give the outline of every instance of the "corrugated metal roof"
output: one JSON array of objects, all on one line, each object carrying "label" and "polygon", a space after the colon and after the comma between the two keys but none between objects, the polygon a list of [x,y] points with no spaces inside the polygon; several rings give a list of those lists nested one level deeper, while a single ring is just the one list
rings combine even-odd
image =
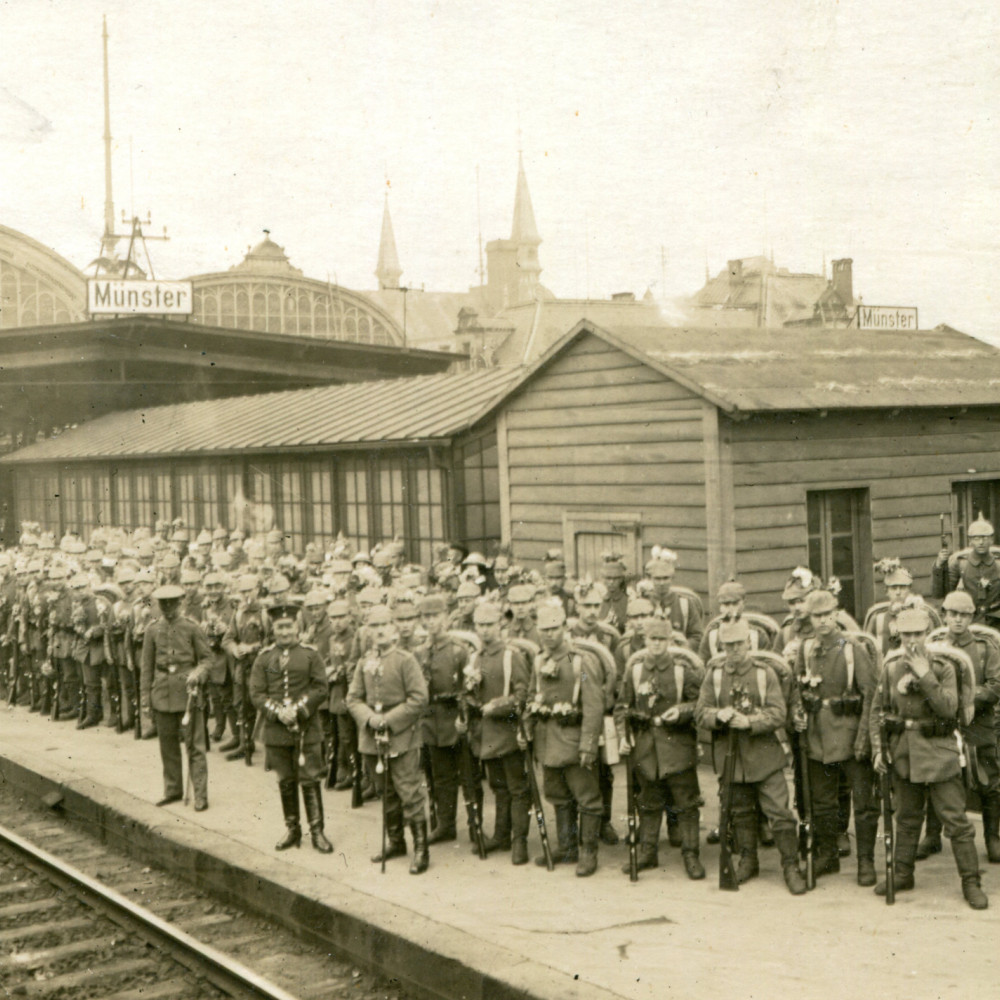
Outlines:
[{"label": "corrugated metal roof", "polygon": [[156,456],[261,451],[448,438],[470,426],[503,395],[520,373],[516,368],[495,368],[487,370],[321,387],[166,406],[110,414],[0,458],[0,462],[11,463]]},{"label": "corrugated metal roof", "polygon": [[915,332],[881,332],[822,328],[732,329],[611,327],[609,332],[662,366],[666,374],[677,373],[732,411],[918,407],[925,406],[1000,405],[1000,349],[947,327]]}]

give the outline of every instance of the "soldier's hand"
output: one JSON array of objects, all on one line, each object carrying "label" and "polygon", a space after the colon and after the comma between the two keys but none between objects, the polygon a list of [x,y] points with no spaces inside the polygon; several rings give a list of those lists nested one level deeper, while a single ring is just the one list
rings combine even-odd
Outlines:
[{"label": "soldier's hand", "polygon": [[632,748],[629,740],[625,737],[621,737],[619,743],[619,754],[622,758],[628,756],[631,752]]},{"label": "soldier's hand", "polygon": [[659,716],[664,723],[671,724],[676,723],[680,717],[680,712],[678,706],[673,706]]},{"label": "soldier's hand", "polygon": [[718,710],[716,714],[717,722],[724,725],[729,724],[735,713],[735,709],[731,706],[727,706]]},{"label": "soldier's hand", "polygon": [[951,553],[949,547],[943,547],[938,553],[935,564],[938,567],[942,568],[946,566]]},{"label": "soldier's hand", "polygon": [[730,720],[730,727],[739,730],[748,730],[750,727],[750,722],[746,715],[738,712],[734,712]]},{"label": "soldier's hand", "polygon": [[868,757],[868,753],[865,749],[857,748],[854,753],[855,759],[859,762],[864,762]]},{"label": "soldier's hand", "polygon": [[383,732],[387,726],[383,715],[379,714],[373,714],[368,721],[369,728],[376,732]]},{"label": "soldier's hand", "polygon": [[880,774],[886,774],[887,768],[881,751],[874,754],[872,762],[875,771]]},{"label": "soldier's hand", "polygon": [[523,752],[527,752],[529,746],[529,742],[519,730],[516,736],[517,747]]},{"label": "soldier's hand", "polygon": [[585,751],[580,751],[579,756],[579,760],[580,766],[586,769],[592,769],[596,762],[596,754]]},{"label": "soldier's hand", "polygon": [[468,732],[468,726],[467,721],[460,716],[455,718],[455,729],[457,734],[464,735]]}]

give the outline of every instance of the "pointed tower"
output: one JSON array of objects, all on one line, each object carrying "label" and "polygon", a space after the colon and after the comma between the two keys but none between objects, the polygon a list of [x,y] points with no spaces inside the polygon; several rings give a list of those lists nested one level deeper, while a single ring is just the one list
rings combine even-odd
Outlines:
[{"label": "pointed tower", "polygon": [[510,240],[492,240],[487,245],[487,298],[496,312],[505,307],[534,300],[540,283],[541,268],[539,263],[538,248],[542,241],[537,228],[523,164],[523,157],[520,151],[512,228]]},{"label": "pointed tower", "polygon": [[386,193],[381,231],[379,251],[375,274],[379,283],[379,290],[392,289],[398,289],[402,270],[399,260],[388,205],[388,194]]}]

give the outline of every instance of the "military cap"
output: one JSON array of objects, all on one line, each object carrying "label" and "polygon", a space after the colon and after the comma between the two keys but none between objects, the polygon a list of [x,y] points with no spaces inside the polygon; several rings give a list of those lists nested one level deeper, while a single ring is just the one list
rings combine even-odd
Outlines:
[{"label": "military cap", "polygon": [[149,539],[142,539],[137,544],[135,549],[137,557],[142,558],[150,558],[154,556],[155,552],[154,547]]},{"label": "military cap", "polygon": [[51,550],[56,547],[54,535],[52,532],[44,532],[39,536],[39,540],[38,544],[40,549]]},{"label": "military cap", "polygon": [[946,596],[942,604],[942,609],[966,613],[974,614],[976,609],[974,601],[969,593],[963,590],[957,590],[950,593]]},{"label": "military cap", "polygon": [[246,534],[242,530],[237,528],[230,532],[229,536],[229,540],[245,540]]},{"label": "military cap", "polygon": [[419,603],[418,609],[421,615],[428,615],[444,613],[447,611],[447,605],[444,597],[438,594],[434,594],[424,597]]},{"label": "military cap", "polygon": [[377,587],[368,586],[358,592],[357,597],[358,604],[369,606],[378,605],[382,604],[382,591]]},{"label": "military cap", "polygon": [[566,617],[565,612],[561,604],[558,605],[548,604],[539,608],[537,615],[537,624],[539,628],[551,628],[556,627],[565,623]]},{"label": "military cap", "polygon": [[39,542],[38,537],[31,533],[26,533],[21,536],[20,541],[20,546],[37,546]]},{"label": "military cap", "polygon": [[371,626],[388,624],[392,623],[392,618],[391,613],[388,607],[380,604],[372,607],[367,616],[366,623]]},{"label": "military cap", "polygon": [[170,541],[175,542],[189,542],[189,534],[186,528],[178,527],[173,530],[170,537]]},{"label": "military cap", "polygon": [[324,606],[329,603],[329,596],[325,591],[317,590],[311,590],[305,596],[303,603],[303,607],[315,607]]},{"label": "military cap", "polygon": [[158,601],[166,601],[177,600],[182,598],[186,595],[180,586],[172,584],[165,584],[156,589],[151,596]]},{"label": "military cap", "polygon": [[395,602],[392,609],[392,614],[395,619],[412,619],[419,617],[419,612],[416,605],[412,600],[406,599],[400,599]]},{"label": "military cap", "polygon": [[782,595],[783,601],[790,602],[804,599],[809,592],[815,588],[816,582],[810,570],[804,567],[797,567],[792,573],[785,585]]},{"label": "military cap", "polygon": [[414,590],[422,585],[422,574],[419,572],[408,572],[401,573],[397,579],[397,586],[406,590]]},{"label": "military cap", "polygon": [[548,578],[553,578],[565,576],[566,572],[566,563],[562,551],[558,549],[547,550],[544,559],[544,575]]},{"label": "military cap", "polygon": [[44,561],[39,558],[28,561],[27,570],[30,573],[39,573],[44,571]]},{"label": "military cap", "polygon": [[291,588],[290,583],[284,575],[280,574],[275,574],[267,583],[267,593],[272,596],[287,593]]},{"label": "military cap", "polygon": [[747,621],[741,617],[732,621],[724,621],[719,624],[718,631],[718,639],[720,643],[727,643],[749,641],[750,637],[750,627]]},{"label": "military cap", "polygon": [[77,538],[69,537],[71,538],[64,538],[64,543],[61,547],[65,553],[72,555],[81,555],[87,552],[87,547],[82,541]]},{"label": "military cap", "polygon": [[392,556],[387,550],[381,549],[373,554],[371,561],[373,566],[377,568],[384,569],[388,567],[392,564]]},{"label": "military cap", "polygon": [[931,624],[929,616],[925,610],[918,608],[909,608],[902,611],[897,615],[896,626],[899,633],[912,633],[925,632],[929,629]]},{"label": "military cap", "polygon": [[228,540],[229,536],[227,530],[221,526],[217,527],[212,533],[211,538],[214,541]]},{"label": "military cap", "polygon": [[225,550],[216,550],[211,553],[210,558],[212,565],[219,569],[228,569],[232,564],[233,559],[230,553]]},{"label": "military cap", "polygon": [[719,586],[717,593],[717,600],[721,603],[726,603],[738,601],[744,599],[746,595],[745,587],[740,583],[736,581],[726,581]]},{"label": "military cap", "polygon": [[108,540],[107,544],[104,547],[104,551],[106,555],[116,555],[122,553],[123,545],[121,539],[117,535]]},{"label": "military cap", "polygon": [[624,576],[626,572],[626,568],[624,560],[620,554],[613,552],[602,553],[602,572],[606,575],[615,577],[620,576]]},{"label": "military cap", "polygon": [[485,601],[477,604],[474,610],[473,617],[474,624],[491,624],[499,622],[501,618],[501,613],[499,607],[495,604],[489,601]]},{"label": "military cap", "polygon": [[481,595],[481,591],[478,585],[468,580],[464,580],[459,586],[456,593],[456,598],[476,598]]},{"label": "military cap", "polygon": [[646,564],[646,570],[648,573],[650,565],[658,563],[666,563],[674,565],[678,562],[678,554],[665,546],[654,546],[651,549],[650,557]]},{"label": "military cap", "polygon": [[202,581],[202,576],[198,570],[188,567],[182,569],[180,576],[180,580],[181,584],[198,583]]},{"label": "military cap", "polygon": [[967,534],[969,538],[976,537],[992,536],[994,533],[993,525],[980,514],[978,518],[970,524],[967,530]]},{"label": "military cap", "polygon": [[322,564],[323,560],[323,554],[314,544],[310,543],[306,548],[304,555],[304,560],[307,564],[314,565]]},{"label": "military cap", "polygon": [[602,603],[608,594],[607,589],[601,582],[584,581],[577,584],[574,590],[574,596],[578,603],[583,601],[587,597],[593,596],[598,599],[596,603]]},{"label": "military cap", "polygon": [[328,614],[330,618],[344,617],[349,616],[351,612],[350,606],[346,600],[338,599],[330,603],[328,609]]},{"label": "military cap", "polygon": [[92,564],[99,563],[103,558],[103,554],[102,550],[94,548],[94,549],[87,549],[83,557],[85,562]]},{"label": "military cap", "polygon": [[472,552],[466,555],[462,561],[463,566],[473,566],[487,567],[489,564],[485,557],[479,552]]},{"label": "military cap", "polygon": [[900,566],[885,576],[884,580],[885,586],[910,586],[913,582],[913,578],[911,573],[906,569]]},{"label": "military cap", "polygon": [[116,577],[118,583],[127,583],[134,582],[137,576],[137,572],[134,567],[128,564],[123,564],[117,568]]},{"label": "military cap", "polygon": [[139,583],[156,583],[156,576],[155,571],[151,568],[145,567],[137,571],[134,582]]},{"label": "military cap", "polygon": [[102,568],[113,570],[117,564],[116,558],[104,556],[100,561]]},{"label": "military cap", "polygon": [[225,576],[221,573],[216,571],[211,571],[205,575],[202,582],[205,587],[217,585],[225,586],[226,580]]},{"label": "military cap", "polygon": [[60,563],[55,563],[49,567],[48,574],[48,579],[53,581],[58,580],[65,580],[69,578],[70,574],[69,568],[65,565]]},{"label": "military cap", "polygon": [[536,594],[536,590],[532,585],[519,584],[509,587],[507,594],[507,598],[510,603],[528,603],[534,600]]},{"label": "military cap", "polygon": [[469,554],[469,549],[459,541],[449,541],[447,544],[447,548],[449,552],[453,551],[461,554],[462,560]]},{"label": "military cap", "polygon": [[353,568],[352,564],[349,560],[339,559],[332,559],[329,564],[328,571],[334,574],[350,574]]},{"label": "military cap", "polygon": [[654,613],[654,607],[651,601],[643,597],[635,597],[628,600],[626,608],[626,613],[627,617],[637,617],[650,615]]},{"label": "military cap", "polygon": [[173,569],[180,566],[180,560],[176,553],[169,551],[165,551],[159,559],[159,565],[164,569]]},{"label": "military cap", "polygon": [[18,574],[27,574],[29,571],[29,563],[27,559],[19,559],[15,565],[15,572]]},{"label": "military cap", "polygon": [[361,563],[371,564],[372,560],[368,553],[362,550],[356,553],[351,560],[352,566]]},{"label": "military cap", "polygon": [[835,596],[830,591],[823,589],[815,589],[809,593],[805,600],[805,610],[807,614],[824,614],[836,610],[839,606]]},{"label": "military cap", "polygon": [[271,575],[276,571],[276,567],[274,561],[268,558],[263,560],[259,568],[259,573]]},{"label": "military cap", "polygon": [[273,543],[282,541],[284,536],[281,530],[277,528],[273,528],[267,533],[266,538],[267,541]]},{"label": "military cap", "polygon": [[663,618],[654,618],[645,626],[645,635],[647,639],[655,638],[670,639],[672,635],[673,631],[671,622],[667,619]]},{"label": "military cap", "polygon": [[259,586],[259,582],[256,576],[252,574],[243,574],[238,578],[235,589],[239,592],[248,592],[256,590]]},{"label": "military cap", "polygon": [[69,583],[69,587],[72,589],[82,589],[90,585],[90,579],[88,575],[84,573],[77,573],[70,578]]},{"label": "military cap", "polygon": [[272,622],[276,622],[282,620],[287,620],[296,621],[299,609],[297,604],[282,601],[271,605],[267,608],[267,613]]},{"label": "military cap", "polygon": [[196,539],[196,544],[200,546],[206,546],[211,545],[213,538],[212,534],[206,529],[202,529],[199,533]]}]

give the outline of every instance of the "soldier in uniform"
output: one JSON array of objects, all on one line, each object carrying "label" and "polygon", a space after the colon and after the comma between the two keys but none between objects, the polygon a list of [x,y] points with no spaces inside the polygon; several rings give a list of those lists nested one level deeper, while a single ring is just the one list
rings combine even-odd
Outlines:
[{"label": "soldier in uniform", "polygon": [[732,621],[745,616],[751,629],[751,650],[772,650],[780,634],[778,624],[765,615],[746,612],[746,590],[742,584],[734,580],[729,580],[721,584],[717,592],[718,614],[708,622],[698,649],[699,656],[705,663],[721,653],[718,638],[718,626],[725,621]]},{"label": "soldier in uniform", "polygon": [[210,651],[204,633],[198,624],[180,614],[180,604],[185,592],[177,585],[164,585],[154,591],[153,598],[158,602],[161,616],[147,628],[142,649],[141,684],[142,700],[155,717],[163,768],[164,796],[156,805],[163,806],[180,800],[183,796],[181,741],[187,746],[189,774],[194,792],[194,807],[197,812],[207,809],[207,733],[201,701],[210,661]]},{"label": "soldier in uniform", "polygon": [[828,590],[813,590],[807,597],[805,610],[810,616],[813,634],[802,641],[794,669],[808,724],[798,737],[806,742],[815,839],[814,873],[816,877],[840,871],[837,839],[840,832],[838,813],[839,784],[842,773],[852,789],[858,857],[857,882],[859,886],[875,886],[874,849],[878,823],[867,721],[876,680],[875,667],[865,646],[838,630],[836,618],[839,603]]},{"label": "soldier in uniform", "polygon": [[543,572],[549,597],[556,597],[562,605],[567,618],[575,614],[573,595],[566,589],[567,571],[565,560],[561,549],[550,549],[545,553],[543,565]]},{"label": "soldier in uniform", "polygon": [[[961,590],[948,594],[942,605],[947,629],[933,632],[930,639],[944,642],[966,653],[973,665],[975,674],[974,715],[970,724],[962,726],[962,737],[969,751],[974,783],[980,793],[985,841],[990,863],[1000,863],[1000,774],[998,770],[996,733],[994,729],[996,710],[1000,694],[1000,636],[972,624],[977,606],[968,592]],[[941,821],[930,805],[927,810],[925,835],[917,846],[916,859],[921,860],[941,850]]]},{"label": "soldier in uniform", "polygon": [[534,586],[527,584],[513,584],[507,590],[507,603],[510,613],[510,618],[506,626],[507,639],[525,639],[541,647],[541,637],[538,632],[534,616],[536,591]]},{"label": "soldier in uniform", "polygon": [[76,728],[88,728],[98,725],[102,718],[101,681],[105,659],[104,634],[106,614],[95,598],[90,586],[89,578],[81,573],[71,578],[69,585],[73,601],[72,622],[74,631],[73,656],[81,683],[83,696]]},{"label": "soldier in uniform", "polygon": [[[357,660],[353,653],[355,645],[355,625],[348,602],[342,598],[331,601],[326,613],[332,629],[328,643],[328,666],[327,677],[329,688],[327,711],[336,733],[336,781],[333,787],[337,791],[350,789],[353,784],[353,768],[361,766],[358,745],[358,730],[346,703],[346,696]],[[368,783],[368,776],[363,771],[364,798],[375,798],[375,789]]]},{"label": "soldier in uniform", "polygon": [[155,589],[155,572],[150,568],[143,568],[137,572],[135,580],[135,596],[128,613],[126,636],[126,648],[130,668],[133,672],[135,690],[137,695],[135,709],[140,715],[140,731],[143,739],[150,739],[156,736],[155,726],[151,720],[152,716],[148,703],[142,704],[140,677],[143,645],[147,629],[159,616],[159,606],[152,600],[152,594]]},{"label": "soldier in uniform", "polygon": [[[576,874],[583,878],[596,872],[599,835],[602,823],[602,797],[596,769],[599,740],[603,727],[605,696],[600,680],[603,673],[594,655],[582,649],[574,650],[570,645],[562,607],[544,605],[538,611],[538,627],[545,646],[533,665],[527,708],[528,736],[536,742],[535,758],[542,764],[544,795],[556,810],[557,846],[552,855],[557,863],[577,863]],[[577,844],[577,812],[580,816],[580,845]],[[543,856],[535,861],[543,866],[546,862]]]},{"label": "soldier in uniform", "polygon": [[645,597],[631,597],[628,602],[626,617],[626,631],[616,645],[614,651],[619,679],[623,677],[626,665],[632,656],[646,647],[645,636],[645,627],[654,617],[653,604]]},{"label": "soldier in uniform", "polygon": [[[423,874],[429,864],[426,806],[420,771],[421,736],[419,722],[428,704],[428,690],[424,675],[415,657],[395,647],[396,631],[388,608],[379,605],[370,612],[369,624],[374,633],[374,647],[364,655],[353,674],[346,699],[348,707],[358,727],[360,748],[370,779],[374,784],[380,743],[383,748],[384,805],[387,834],[386,860],[405,855],[404,822],[409,824],[414,844],[410,874]],[[380,852],[372,860],[379,863],[383,860]]]},{"label": "soldier in uniform", "polygon": [[476,631],[483,647],[473,654],[464,670],[462,700],[466,714],[460,717],[460,727],[464,728],[468,719],[468,736],[474,756],[482,762],[495,802],[495,823],[493,836],[485,839],[487,853],[497,850],[511,850],[512,865],[522,865],[528,862],[527,843],[530,795],[524,753],[517,745],[518,718],[524,704],[529,678],[529,668],[522,653],[516,648],[506,645],[501,636],[501,612],[494,603],[483,602],[474,611]]},{"label": "soldier in uniform", "polygon": [[609,552],[602,554],[601,581],[606,591],[599,615],[600,619],[614,627],[620,635],[625,631],[627,620],[627,607],[629,596],[626,587],[627,570],[623,558],[617,553]]},{"label": "soldier in uniform", "polygon": [[[914,609],[902,611],[896,620],[902,646],[887,657],[874,696],[870,721],[870,732],[875,770],[883,774],[887,767],[882,744],[883,720],[888,737],[892,763],[891,778],[896,812],[895,885],[896,892],[914,889],[914,864],[918,839],[928,796],[951,842],[966,901],[974,909],[986,909],[989,901],[982,890],[973,827],[965,812],[966,794],[961,772],[957,736],[958,690],[954,665],[941,648],[926,642],[931,624],[924,610]],[[885,895],[886,882],[880,882],[875,889],[877,895]],[[954,656],[966,655],[955,650]]]},{"label": "soldier in uniform", "polygon": [[695,593],[687,588],[673,585],[673,581],[676,573],[677,555],[669,549],[654,546],[650,560],[646,562],[645,571],[649,585],[644,596],[651,600],[657,615],[670,619],[675,634],[684,637],[691,648],[695,650],[699,649],[704,629],[702,602]]},{"label": "soldier in uniform", "polygon": [[[430,844],[455,840],[458,785],[462,785],[468,808],[469,796],[474,794],[481,803],[481,793],[478,777],[462,773],[462,749],[458,744],[461,737],[456,728],[464,667],[469,660],[466,646],[448,634],[444,598],[439,595],[430,595],[421,600],[419,611],[429,639],[420,656],[426,681],[429,701],[421,726],[423,743],[429,762],[437,824],[430,834]],[[474,831],[470,830],[470,841],[475,842]]]},{"label": "soldier in uniform", "polygon": [[922,597],[912,592],[913,577],[909,571],[900,565],[898,559],[884,561],[875,567],[885,566],[883,581],[886,589],[887,599],[872,606],[866,614],[863,627],[864,631],[874,636],[883,657],[892,649],[898,648],[900,643],[896,626],[896,618],[901,610],[908,607],[919,607],[928,612],[933,628],[940,627],[940,622],[936,613],[925,604]]},{"label": "soldier in uniform", "polygon": [[969,527],[967,532],[970,547],[951,555],[946,548],[941,550],[932,569],[932,597],[942,598],[954,590],[963,589],[973,597],[976,609],[973,621],[996,629],[1000,628],[1000,565],[993,547],[994,531],[992,524],[980,515]]},{"label": "soldier in uniform", "polygon": [[789,807],[788,788],[784,774],[787,754],[777,734],[785,726],[787,710],[778,677],[768,662],[750,652],[750,627],[743,618],[719,626],[723,655],[709,664],[696,707],[696,725],[711,730],[716,774],[722,775],[728,731],[736,730],[732,796],[732,822],[736,845],[740,855],[736,876],[741,883],[759,874],[756,807],[758,803],[771,824],[787,888],[794,896],[806,893],[806,883],[799,868],[795,817]]},{"label": "soldier in uniform", "polygon": [[202,576],[200,571],[192,567],[183,567],[180,572],[180,584],[185,592],[182,607],[182,614],[202,624],[204,618],[203,599],[201,594]]},{"label": "soldier in uniform", "polygon": [[640,784],[638,869],[657,868],[660,823],[669,798],[677,814],[684,867],[689,878],[697,880],[706,876],[699,858],[700,790],[696,770],[698,753],[694,714],[705,672],[698,656],[670,646],[672,628],[666,619],[650,619],[645,630],[646,647],[629,657],[614,713],[621,757],[630,761],[625,780],[630,780],[634,768]]},{"label": "soldier in uniform", "polygon": [[297,632],[297,605],[279,604],[267,609],[275,642],[258,653],[250,670],[249,695],[254,706],[264,717],[263,738],[267,768],[276,773],[286,827],[285,836],[274,845],[277,852],[302,845],[298,794],[300,786],[313,846],[319,853],[330,854],[334,848],[324,833],[324,818],[320,782],[324,767],[322,748],[323,735],[319,712],[327,697],[326,669],[321,656],[314,646],[300,642]]},{"label": "soldier in uniform", "polygon": [[254,734],[256,723],[256,711],[249,697],[248,683],[250,670],[257,654],[264,644],[267,637],[267,630],[263,612],[258,601],[258,580],[253,574],[244,574],[238,579],[237,586],[240,601],[222,643],[235,660],[233,691],[233,702],[237,713],[240,732],[240,737],[220,746],[220,752],[228,751],[227,761],[244,759],[248,767],[252,764],[252,755],[255,749]]},{"label": "soldier in uniform", "polygon": [[469,580],[462,580],[456,592],[456,606],[449,617],[448,622],[448,629],[466,631],[474,631],[473,613],[478,599],[481,595],[480,586]]}]

